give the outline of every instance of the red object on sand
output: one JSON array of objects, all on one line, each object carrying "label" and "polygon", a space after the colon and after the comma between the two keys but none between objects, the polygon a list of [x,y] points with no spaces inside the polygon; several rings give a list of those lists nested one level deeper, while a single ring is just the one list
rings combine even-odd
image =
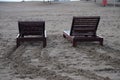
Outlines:
[{"label": "red object on sand", "polygon": [[107,5],[107,0],[102,0],[102,5],[105,6]]}]

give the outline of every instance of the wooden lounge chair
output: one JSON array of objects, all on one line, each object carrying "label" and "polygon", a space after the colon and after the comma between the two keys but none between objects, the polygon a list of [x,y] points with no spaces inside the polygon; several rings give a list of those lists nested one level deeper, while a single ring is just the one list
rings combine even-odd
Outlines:
[{"label": "wooden lounge chair", "polygon": [[97,28],[99,23],[100,17],[101,16],[87,16],[85,17],[73,17],[73,19],[71,28],[70,32],[68,29],[68,31],[64,31],[63,33],[63,37],[66,38],[72,42],[74,47],[77,46],[77,42],[88,41],[99,41],[101,46],[102,44],[103,46],[103,38],[100,37],[96,35]]},{"label": "wooden lounge chair", "polygon": [[46,45],[46,38],[45,25],[45,21],[18,21],[19,34],[18,35],[16,39],[17,47],[20,46],[21,42],[28,41],[32,41],[30,40],[35,41],[43,41],[43,47],[47,46]]}]

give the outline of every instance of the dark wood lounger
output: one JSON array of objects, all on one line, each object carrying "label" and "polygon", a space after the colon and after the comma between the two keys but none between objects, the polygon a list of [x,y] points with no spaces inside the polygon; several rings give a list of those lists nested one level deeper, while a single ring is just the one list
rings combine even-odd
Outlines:
[{"label": "dark wood lounger", "polygon": [[45,21],[18,21],[19,34],[18,35],[16,39],[16,43],[17,45],[15,46],[19,47],[21,43],[21,42],[28,41],[43,41],[43,47],[47,46],[46,45],[46,36],[45,25]]},{"label": "dark wood lounger", "polygon": [[77,46],[77,42],[88,41],[99,41],[101,46],[102,44],[103,46],[103,38],[100,37],[96,35],[97,28],[99,23],[100,17],[101,16],[85,16],[87,17],[84,16],[82,17],[73,17],[72,26],[71,25],[71,30],[65,31],[63,33],[63,37],[66,38],[72,42],[74,47]]}]

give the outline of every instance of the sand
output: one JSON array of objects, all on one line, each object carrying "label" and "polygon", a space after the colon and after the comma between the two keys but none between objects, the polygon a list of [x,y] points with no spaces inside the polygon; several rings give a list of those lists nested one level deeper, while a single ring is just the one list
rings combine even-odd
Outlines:
[{"label": "sand", "polygon": [[[80,1],[76,2],[53,2],[50,4],[46,2],[45,3],[39,2],[32,2],[10,3],[0,3],[0,80],[120,80],[120,7],[118,7],[108,6],[104,7],[97,3],[97,4],[91,1],[85,2],[87,1]],[[98,43],[86,42],[78,43],[78,46],[74,48],[70,42],[63,38],[62,34],[64,30],[70,29],[72,21],[73,16],[99,16],[101,17],[97,33],[100,36],[104,38],[104,46],[100,46]],[[17,22],[20,20],[45,20],[45,25],[47,33],[47,47],[43,48],[41,42],[29,42],[23,43],[20,47],[16,48],[16,37],[18,33],[18,27]]]}]

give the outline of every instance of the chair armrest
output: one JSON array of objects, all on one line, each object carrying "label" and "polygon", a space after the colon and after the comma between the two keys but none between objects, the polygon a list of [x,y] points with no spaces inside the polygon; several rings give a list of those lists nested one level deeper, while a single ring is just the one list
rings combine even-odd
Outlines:
[{"label": "chair armrest", "polygon": [[44,35],[45,33],[45,37],[47,37],[46,30],[45,31]]},{"label": "chair armrest", "polygon": [[18,33],[17,38],[20,37],[20,33],[19,35]]},{"label": "chair armrest", "polygon": [[64,30],[63,33],[65,33],[70,36],[70,30]]}]

